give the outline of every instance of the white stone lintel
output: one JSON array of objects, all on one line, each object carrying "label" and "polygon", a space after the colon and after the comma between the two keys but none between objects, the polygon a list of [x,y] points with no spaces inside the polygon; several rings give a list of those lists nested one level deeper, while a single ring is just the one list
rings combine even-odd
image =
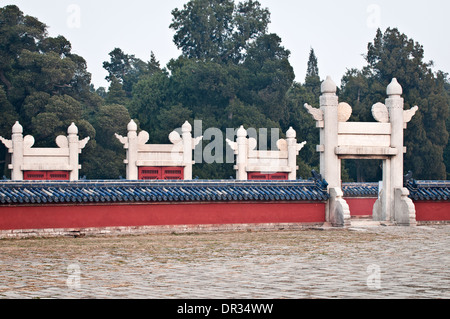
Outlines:
[{"label": "white stone lintel", "polygon": [[340,122],[338,126],[338,134],[366,135],[390,135],[392,131],[391,123],[359,122]]},{"label": "white stone lintel", "polygon": [[57,164],[53,163],[47,164],[41,164],[37,163],[35,164],[24,164],[20,167],[22,171],[71,171],[75,168],[71,165],[65,164]]},{"label": "white stone lintel", "polygon": [[394,156],[398,154],[398,150],[396,148],[388,147],[382,147],[362,146],[338,146],[335,150],[335,154],[338,155],[369,155],[390,156]]},{"label": "white stone lintel", "polygon": [[[185,164],[181,158],[179,161],[170,161],[164,160],[160,161],[156,160],[140,160],[136,161],[136,166],[151,167],[176,167],[185,166]],[[191,163],[194,164],[194,162]]]},{"label": "white stone lintel", "polygon": [[249,165],[246,167],[246,171],[249,172],[271,172],[275,173],[284,172],[292,172],[292,168],[287,166],[272,166],[274,167],[268,166],[255,166]]}]

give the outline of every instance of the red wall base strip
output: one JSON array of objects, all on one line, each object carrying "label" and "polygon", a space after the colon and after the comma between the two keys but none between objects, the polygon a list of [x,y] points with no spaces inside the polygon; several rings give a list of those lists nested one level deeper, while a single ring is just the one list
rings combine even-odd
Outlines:
[{"label": "red wall base strip", "polygon": [[63,228],[109,227],[132,226],[192,225],[213,224],[254,224],[277,223],[325,223],[325,203],[277,203],[185,203],[104,205],[71,205],[25,206],[6,206],[0,207],[0,230]]}]

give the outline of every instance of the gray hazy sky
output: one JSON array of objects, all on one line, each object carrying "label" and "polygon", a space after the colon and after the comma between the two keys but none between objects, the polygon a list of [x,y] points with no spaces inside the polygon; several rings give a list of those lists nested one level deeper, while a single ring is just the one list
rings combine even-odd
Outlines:
[{"label": "gray hazy sky", "polygon": [[[447,19],[450,11],[450,0],[430,0],[426,1],[408,0],[323,0],[319,1],[285,0],[259,0],[263,7],[267,7],[271,13],[271,21],[269,32],[277,33],[281,37],[283,46],[291,51],[290,61],[295,71],[297,82],[304,82],[310,48],[314,49],[318,59],[320,75],[323,80],[329,74],[339,86],[343,74],[350,68],[361,68],[365,63],[363,56],[367,51],[367,44],[373,40],[379,26],[383,32],[388,27],[395,27],[412,39],[423,45],[425,52],[425,61],[434,61],[435,65],[434,69],[450,73],[450,24]],[[0,7],[14,3],[27,15],[33,16],[48,25],[49,36],[64,35],[71,43],[73,52],[85,58],[88,64],[88,71],[92,73],[92,82],[96,87],[109,85],[104,79],[108,72],[102,68],[103,61],[109,60],[108,53],[116,47],[148,62],[152,50],[163,67],[172,58],[177,58],[180,54],[172,40],[174,32],[169,27],[172,18],[171,11],[175,8],[181,8],[189,0],[130,0],[126,1],[112,0],[0,0]]]}]

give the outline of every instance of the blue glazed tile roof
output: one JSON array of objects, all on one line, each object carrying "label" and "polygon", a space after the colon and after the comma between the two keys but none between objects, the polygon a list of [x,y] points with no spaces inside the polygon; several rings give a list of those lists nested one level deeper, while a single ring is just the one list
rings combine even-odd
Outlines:
[{"label": "blue glazed tile roof", "polygon": [[378,183],[343,183],[342,186],[342,190],[344,194],[344,197],[378,197],[378,190],[379,186]]},{"label": "blue glazed tile roof", "polygon": [[[423,181],[409,180],[406,185],[406,187],[410,193],[409,197],[415,201],[450,201],[450,181]],[[344,197],[378,197],[378,183],[343,183],[342,186]]]},{"label": "blue glazed tile roof", "polygon": [[410,180],[406,186],[410,192],[410,196],[409,197],[416,201],[450,201],[450,181],[422,181]]},{"label": "blue glazed tile roof", "polygon": [[149,202],[193,202],[226,201],[327,201],[328,195],[321,184],[312,181],[282,181],[278,182],[252,181],[241,182],[237,181],[197,181],[88,181],[66,182],[38,182],[34,181],[22,182],[4,181],[0,182],[0,205],[40,204],[57,203],[78,203]]},{"label": "blue glazed tile roof", "polygon": [[[200,202],[223,201],[325,201],[330,197],[324,188],[324,184],[313,180],[281,181],[198,181],[122,181],[83,181],[71,182],[25,181],[21,182],[7,181],[0,181],[0,205],[64,203],[80,204],[85,203],[170,202]],[[420,181],[410,180],[406,186],[410,192],[409,197],[416,201],[450,201],[450,181]],[[345,197],[378,197],[378,183],[343,183],[342,187]]]}]

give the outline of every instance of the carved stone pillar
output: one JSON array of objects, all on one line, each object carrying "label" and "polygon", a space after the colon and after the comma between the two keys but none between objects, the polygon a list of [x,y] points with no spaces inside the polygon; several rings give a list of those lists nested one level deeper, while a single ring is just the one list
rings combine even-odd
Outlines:
[{"label": "carved stone pillar", "polygon": [[409,192],[403,185],[403,175],[404,131],[407,122],[411,119],[413,114],[418,110],[417,106],[408,111],[403,111],[404,101],[401,97],[403,92],[402,88],[395,78],[394,78],[387,88],[387,96],[386,103],[392,128],[391,137],[391,147],[395,148],[399,151],[396,156],[392,157],[390,168],[390,189],[384,190],[390,192],[390,216],[393,221],[400,225],[412,226],[416,225],[415,210],[412,200],[408,198]]}]

